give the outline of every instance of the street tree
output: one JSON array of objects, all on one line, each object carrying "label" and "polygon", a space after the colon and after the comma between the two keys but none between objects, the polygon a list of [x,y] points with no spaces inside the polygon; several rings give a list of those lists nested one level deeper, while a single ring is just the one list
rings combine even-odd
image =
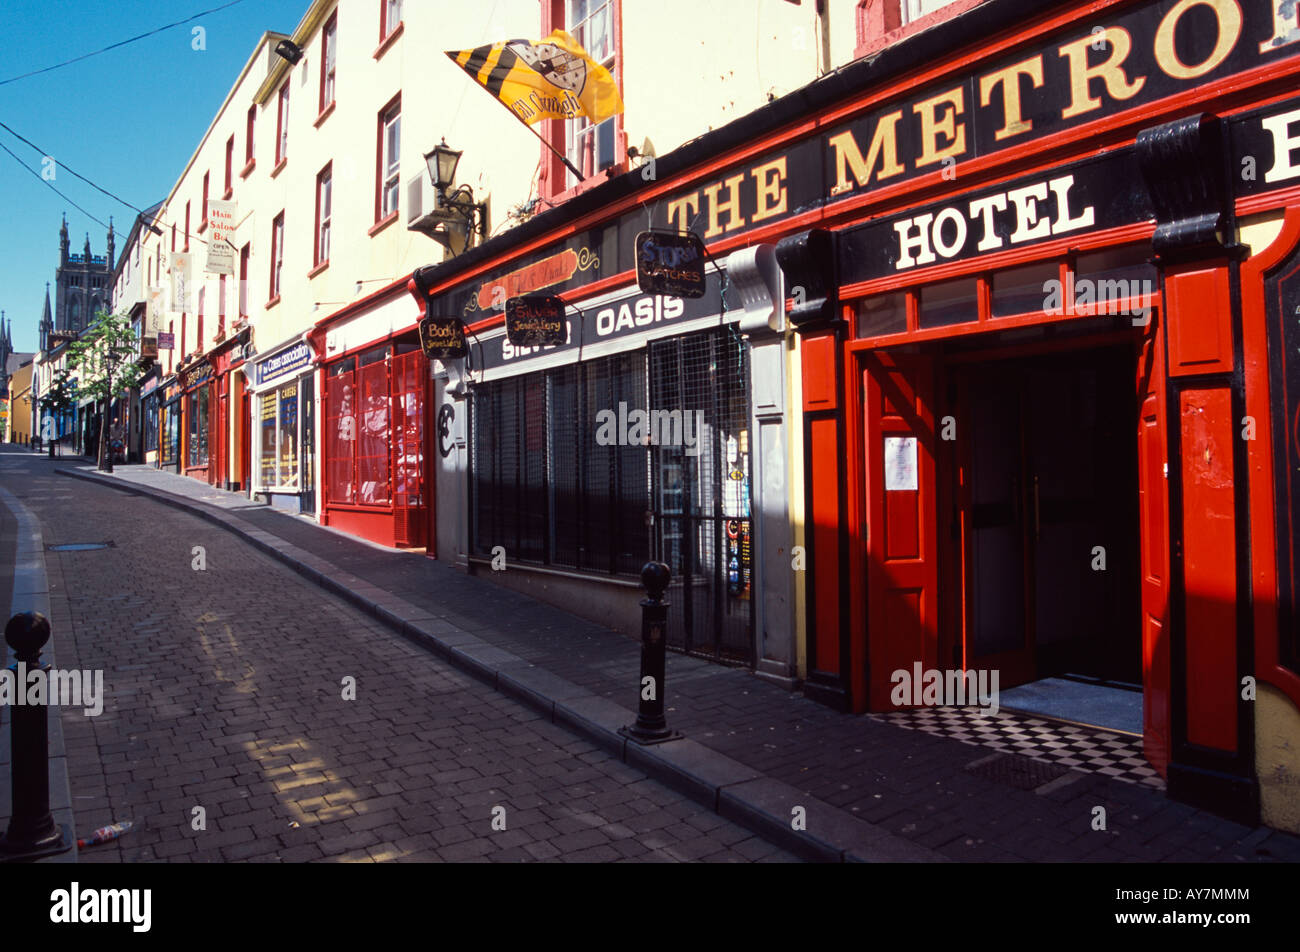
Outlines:
[{"label": "street tree", "polygon": [[54,458],[57,439],[58,420],[62,415],[71,411],[75,405],[76,391],[72,375],[66,363],[53,373],[47,392],[40,397],[40,406],[45,413],[40,432],[41,438],[48,443],[50,457]]},{"label": "street tree", "polygon": [[78,389],[82,397],[90,396],[102,407],[98,451],[98,470],[112,472],[112,456],[109,450],[109,420],[113,400],[138,383],[141,373],[136,359],[138,355],[138,339],[129,315],[99,310],[80,337],[68,350],[67,364],[76,372]]}]

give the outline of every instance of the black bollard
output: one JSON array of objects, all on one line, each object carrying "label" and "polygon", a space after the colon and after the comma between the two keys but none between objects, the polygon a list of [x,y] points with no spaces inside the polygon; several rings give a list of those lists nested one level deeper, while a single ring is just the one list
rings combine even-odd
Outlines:
[{"label": "black bollard", "polygon": [[[27,859],[64,852],[72,847],[70,832],[55,823],[50,809],[49,794],[48,729],[49,705],[15,705],[10,708],[11,724],[11,758],[12,814],[7,831],[0,839],[0,860]],[[49,621],[39,613],[27,612],[14,615],[5,627],[5,640],[14,650],[18,664],[9,670],[15,671],[15,690],[26,692],[27,686],[17,676],[18,671],[49,670],[40,661],[41,650],[50,638]]]},{"label": "black bollard", "polygon": [[647,590],[647,597],[640,602],[642,609],[642,636],[638,716],[634,725],[622,728],[621,733],[638,744],[653,744],[680,738],[681,734],[668,728],[664,714],[665,704],[666,637],[668,601],[663,597],[670,580],[670,571],[667,565],[657,562],[649,562],[642,568],[642,581]]}]

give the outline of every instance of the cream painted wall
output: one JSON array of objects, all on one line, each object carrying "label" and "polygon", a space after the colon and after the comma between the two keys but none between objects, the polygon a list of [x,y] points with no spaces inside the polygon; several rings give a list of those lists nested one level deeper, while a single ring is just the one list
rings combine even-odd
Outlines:
[{"label": "cream painted wall", "polygon": [[855,0],[828,0],[829,58],[823,53],[822,26],[812,1],[797,5],[769,0],[658,0],[623,0],[625,130],[629,145],[639,149],[648,137],[659,156],[714,128],[718,128],[818,78],[823,73],[852,61],[856,40]]}]

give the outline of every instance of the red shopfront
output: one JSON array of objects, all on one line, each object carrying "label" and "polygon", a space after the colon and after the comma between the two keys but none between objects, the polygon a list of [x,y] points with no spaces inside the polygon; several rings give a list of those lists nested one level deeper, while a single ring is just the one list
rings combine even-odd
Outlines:
[{"label": "red shopfront", "polygon": [[[430,386],[429,363],[421,351],[414,330],[393,330],[410,323],[413,307],[400,284],[374,295],[381,303],[368,313],[335,315],[319,326],[310,339],[317,350],[324,350],[321,431],[321,522],[385,545],[412,548],[426,547],[432,507],[425,472],[426,397]],[[376,334],[381,321],[386,334]]]},{"label": "red shopfront", "polygon": [[1002,687],[1074,679],[1141,691],[1144,750],[1175,796],[1254,822],[1264,800],[1295,796],[1269,779],[1256,739],[1272,730],[1254,702],[1261,683],[1292,716],[1299,705],[1292,498],[1300,437],[1291,431],[1300,383],[1285,355],[1295,352],[1300,216],[1291,206],[1300,195],[1300,36],[1267,1],[1187,0],[1177,3],[1094,3],[1004,28],[1006,6],[987,3],[934,32],[922,68],[901,68],[850,103],[809,121],[822,128],[828,215],[777,246],[801,343],[807,568],[807,693],[850,711],[888,710],[917,703],[895,693],[899,673],[998,670]]},{"label": "red shopfront", "polygon": [[216,402],[214,395],[213,364],[205,357],[179,372],[182,391],[181,402],[181,440],[180,451],[181,471],[187,476],[207,482],[213,482],[209,475],[217,472],[211,437],[216,431]]}]

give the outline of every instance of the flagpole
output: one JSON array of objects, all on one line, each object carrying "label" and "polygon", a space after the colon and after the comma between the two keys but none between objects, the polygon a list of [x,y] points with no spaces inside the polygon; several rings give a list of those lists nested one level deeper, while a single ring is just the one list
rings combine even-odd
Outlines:
[{"label": "flagpole", "polygon": [[548,148],[554,153],[577,178],[579,182],[586,180],[581,172],[570,162],[566,156],[557,149],[531,125],[521,119],[520,121]]}]

